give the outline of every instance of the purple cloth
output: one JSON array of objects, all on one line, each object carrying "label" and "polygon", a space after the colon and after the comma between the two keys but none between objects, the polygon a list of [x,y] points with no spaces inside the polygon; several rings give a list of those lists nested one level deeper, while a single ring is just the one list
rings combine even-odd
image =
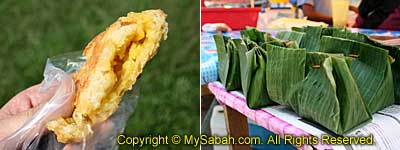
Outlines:
[{"label": "purple cloth", "polygon": [[378,28],[380,29],[393,30],[400,30],[400,7],[399,7],[391,14],[380,24]]},{"label": "purple cloth", "polygon": [[[400,30],[400,7],[397,7],[394,12],[388,15],[388,16],[377,28],[377,29],[392,30]],[[359,15],[356,20],[356,25],[355,23],[354,27],[361,28],[365,27],[362,25],[370,20],[364,19]]]}]

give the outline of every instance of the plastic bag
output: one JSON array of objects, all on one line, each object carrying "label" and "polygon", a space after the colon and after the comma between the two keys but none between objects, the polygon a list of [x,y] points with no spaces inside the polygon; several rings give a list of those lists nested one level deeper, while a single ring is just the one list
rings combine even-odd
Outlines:
[{"label": "plastic bag", "polygon": [[23,126],[9,136],[0,141],[0,150],[12,150],[16,149],[29,150],[57,150],[66,149],[70,150],[85,149],[105,149],[109,150],[118,149],[118,146],[116,142],[117,134],[122,133],[129,117],[133,112],[139,96],[137,86],[137,82],[132,90],[126,92],[122,99],[119,107],[116,112],[105,121],[97,124],[92,127],[92,134],[83,139],[81,143],[76,143],[64,144],[57,141],[53,132],[49,132],[46,127],[46,123],[49,121],[60,117],[61,111],[68,111],[72,112],[73,108],[73,96],[75,92],[75,87],[74,82],[71,77],[71,74],[78,70],[86,60],[81,56],[81,52],[74,52],[58,56],[48,59],[44,73],[44,79],[38,92],[49,92],[45,91],[51,88],[55,88],[53,95],[29,120],[25,122]]}]

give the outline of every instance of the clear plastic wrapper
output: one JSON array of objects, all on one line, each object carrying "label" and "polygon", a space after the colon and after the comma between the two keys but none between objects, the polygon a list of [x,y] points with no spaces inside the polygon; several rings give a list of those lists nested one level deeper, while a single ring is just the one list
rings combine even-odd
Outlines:
[{"label": "clear plastic wrapper", "polygon": [[97,150],[111,150],[118,149],[118,146],[116,142],[117,134],[122,133],[129,117],[133,112],[136,106],[139,97],[137,85],[138,83],[129,91],[125,93],[116,112],[105,121],[92,126],[92,133],[79,143],[72,143],[64,144],[57,141],[54,133],[48,131],[46,127],[46,123],[59,117],[67,112],[72,112],[73,108],[73,98],[75,91],[75,86],[71,76],[71,74],[75,72],[81,67],[85,60],[83,56],[81,56],[81,52],[71,52],[73,53],[68,53],[48,59],[44,72],[44,79],[41,84],[39,92],[51,92],[51,98],[39,108],[31,118],[24,123],[25,124],[12,134],[6,137],[0,141],[0,150],[12,150],[16,149],[27,150],[78,150],[82,149]]}]

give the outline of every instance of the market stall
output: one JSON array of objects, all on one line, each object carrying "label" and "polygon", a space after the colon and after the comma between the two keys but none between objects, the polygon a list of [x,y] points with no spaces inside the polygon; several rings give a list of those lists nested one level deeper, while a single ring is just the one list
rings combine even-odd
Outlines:
[{"label": "market stall", "polygon": [[[201,32],[201,39],[200,48],[201,60],[200,58],[201,64],[200,68],[201,74],[201,85],[206,85],[206,84],[211,82],[218,81],[218,60],[216,48],[215,43],[213,37],[213,35],[218,34],[215,32]],[[351,31],[366,34],[375,38],[385,40],[389,42],[390,42],[389,37],[395,38],[396,37],[400,37],[400,31],[381,30],[367,29],[354,28],[350,28]],[[239,38],[240,38],[240,31],[238,30],[233,30],[235,31],[225,32],[221,34],[234,38],[232,39]],[[397,43],[393,43],[391,44],[395,45],[399,42],[397,41],[393,41]],[[275,32],[277,31],[273,32],[271,33],[277,33]]]},{"label": "market stall", "polygon": [[[267,107],[260,110],[252,110],[246,106],[246,101],[241,91],[228,92],[219,81],[218,70],[218,58],[215,43],[212,37],[216,33],[201,32],[201,84],[204,86],[208,86],[208,90],[215,96],[219,103],[225,106],[225,112],[226,122],[232,122],[227,127],[230,134],[236,136],[248,136],[248,125],[247,118],[248,118],[254,121],[259,125],[276,134],[283,136],[283,134],[304,135],[312,135],[319,136],[327,131],[322,131],[314,126],[301,121],[301,118],[288,108],[279,106]],[[395,136],[400,134],[400,132],[395,134],[390,129],[398,126],[397,122],[392,122],[395,120],[400,120],[400,110],[397,104],[387,111],[396,110],[396,114],[390,114],[396,118],[386,117],[383,115],[374,115],[377,116],[376,120],[383,120],[388,124],[379,124],[379,130],[369,131],[377,127],[370,124],[366,128],[362,128],[370,132],[375,132],[386,133],[383,135],[389,135],[383,139],[391,139],[387,141],[384,140],[380,142],[393,142],[392,145],[383,145],[386,146],[392,146],[398,144],[393,139],[400,139],[400,137]],[[377,38],[388,37],[396,37],[400,36],[400,32],[398,31],[376,30],[352,28],[351,30],[354,32],[364,33]],[[314,145],[314,148],[323,149],[328,148],[343,149],[343,147],[332,145]],[[240,38],[240,32],[238,31],[224,32],[223,35],[229,36],[233,38]],[[243,149],[246,145],[242,145],[237,149]],[[311,147],[306,145],[303,148]]]}]

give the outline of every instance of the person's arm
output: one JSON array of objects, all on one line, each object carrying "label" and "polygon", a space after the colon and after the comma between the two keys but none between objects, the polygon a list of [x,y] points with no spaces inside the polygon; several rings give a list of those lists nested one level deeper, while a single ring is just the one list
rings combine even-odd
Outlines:
[{"label": "person's arm", "polygon": [[349,10],[350,10],[358,14],[358,7],[351,5],[349,5]]},{"label": "person's arm", "polygon": [[330,24],[332,24],[332,17],[325,15],[314,10],[314,9],[313,5],[307,4],[303,4],[302,7],[304,15],[307,16],[308,19],[314,21],[320,21]]}]

